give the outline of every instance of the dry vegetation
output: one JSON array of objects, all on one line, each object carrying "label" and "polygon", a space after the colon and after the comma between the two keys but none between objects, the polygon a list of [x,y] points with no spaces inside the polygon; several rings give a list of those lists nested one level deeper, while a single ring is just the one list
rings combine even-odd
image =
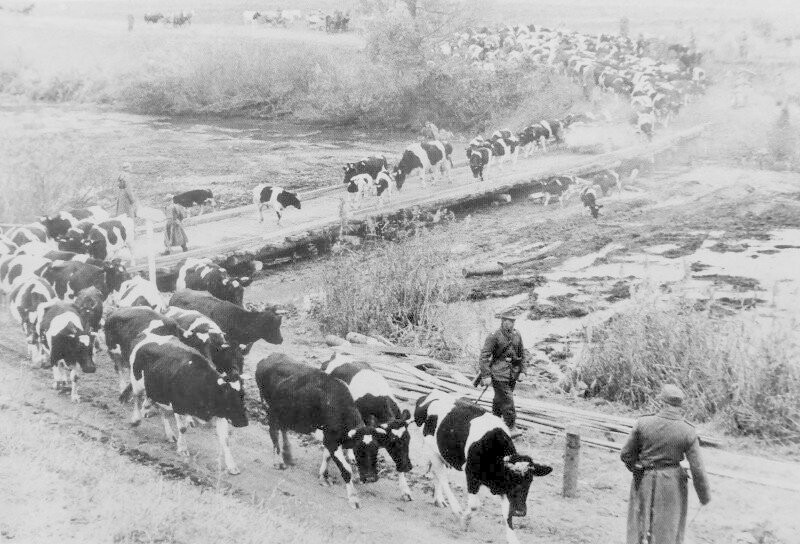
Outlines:
[{"label": "dry vegetation", "polygon": [[663,383],[677,383],[688,393],[687,414],[692,420],[703,421],[718,417],[731,432],[792,441],[800,440],[800,370],[797,366],[798,347],[793,325],[777,319],[763,322],[746,315],[721,318],[712,316],[708,310],[698,310],[694,302],[680,298],[663,298],[657,289],[646,287],[636,293],[627,308],[615,315],[596,331],[577,368],[577,377],[590,385],[590,390],[608,400],[619,401],[636,408],[645,408],[653,402]]}]

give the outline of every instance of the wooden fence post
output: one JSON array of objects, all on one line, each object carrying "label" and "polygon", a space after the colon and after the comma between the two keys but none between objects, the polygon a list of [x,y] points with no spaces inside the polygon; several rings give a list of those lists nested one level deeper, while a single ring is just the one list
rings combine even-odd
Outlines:
[{"label": "wooden fence post", "polygon": [[580,443],[580,435],[577,429],[569,428],[566,431],[566,438],[564,460],[563,485],[562,495],[565,497],[578,497],[578,492],[577,488],[579,471]]}]

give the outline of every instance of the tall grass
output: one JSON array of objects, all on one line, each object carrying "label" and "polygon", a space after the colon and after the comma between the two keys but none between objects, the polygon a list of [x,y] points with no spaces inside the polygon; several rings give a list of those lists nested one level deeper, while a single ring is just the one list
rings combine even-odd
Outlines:
[{"label": "tall grass", "polygon": [[367,334],[378,334],[404,344],[437,342],[443,324],[441,318],[444,305],[460,297],[462,292],[460,272],[453,266],[451,254],[445,249],[431,245],[424,234],[416,238],[397,243],[382,243],[366,254],[357,252],[335,258],[319,282],[322,288],[322,295],[314,311],[324,332],[343,335],[351,331]]},{"label": "tall grass", "polygon": [[620,401],[637,408],[652,404],[664,383],[677,383],[687,394],[687,415],[694,420],[704,421],[717,417],[732,432],[778,438],[800,440],[800,367],[797,363],[798,347],[794,324],[774,320],[764,321],[748,316],[717,318],[705,311],[697,311],[693,302],[682,298],[662,300],[657,290],[643,289],[634,295],[628,308],[615,316],[594,332],[591,345],[586,349],[577,369],[579,377],[591,385],[596,393],[610,400]]}]

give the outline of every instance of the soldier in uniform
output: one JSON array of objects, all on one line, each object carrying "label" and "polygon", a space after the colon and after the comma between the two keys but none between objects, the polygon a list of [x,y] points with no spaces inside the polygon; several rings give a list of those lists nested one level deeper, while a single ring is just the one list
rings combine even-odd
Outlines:
[{"label": "soldier in uniform", "polygon": [[494,398],[492,408],[493,414],[502,418],[511,431],[512,438],[521,435],[515,428],[515,422],[516,416],[513,397],[513,391],[520,374],[523,370],[524,354],[521,336],[514,328],[515,317],[508,313],[497,316],[501,319],[500,329],[488,336],[481,352],[479,361],[480,369],[479,377],[481,385],[486,387],[491,383],[494,390]]},{"label": "soldier in uniform", "polygon": [[686,457],[689,463],[694,487],[701,504],[706,505],[710,499],[710,492],[701,456],[699,441],[694,427],[683,419],[681,412],[684,394],[676,385],[665,385],[661,393],[662,409],[656,414],[644,416],[637,420],[629,437],[621,452],[621,459],[633,474],[633,479],[630,492],[627,528],[627,544],[679,544],[683,543],[687,509],[687,473],[679,464]]}]

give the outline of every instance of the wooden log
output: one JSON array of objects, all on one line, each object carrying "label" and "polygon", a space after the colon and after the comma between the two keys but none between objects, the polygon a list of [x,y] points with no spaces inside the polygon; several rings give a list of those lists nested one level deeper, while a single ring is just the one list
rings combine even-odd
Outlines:
[{"label": "wooden log", "polygon": [[497,263],[491,263],[489,264],[469,266],[462,269],[462,273],[465,278],[480,276],[497,276],[503,274],[503,268]]},{"label": "wooden log", "polygon": [[531,261],[539,259],[548,253],[556,249],[562,245],[564,241],[557,241],[550,244],[541,249],[534,252],[524,257],[504,262],[499,263],[501,266],[506,267],[514,266],[527,263]]},{"label": "wooden log", "polygon": [[580,447],[581,440],[580,435],[576,429],[569,429],[566,433],[566,438],[564,458],[564,465],[562,494],[564,497],[573,498],[578,496],[578,481],[579,469]]}]

